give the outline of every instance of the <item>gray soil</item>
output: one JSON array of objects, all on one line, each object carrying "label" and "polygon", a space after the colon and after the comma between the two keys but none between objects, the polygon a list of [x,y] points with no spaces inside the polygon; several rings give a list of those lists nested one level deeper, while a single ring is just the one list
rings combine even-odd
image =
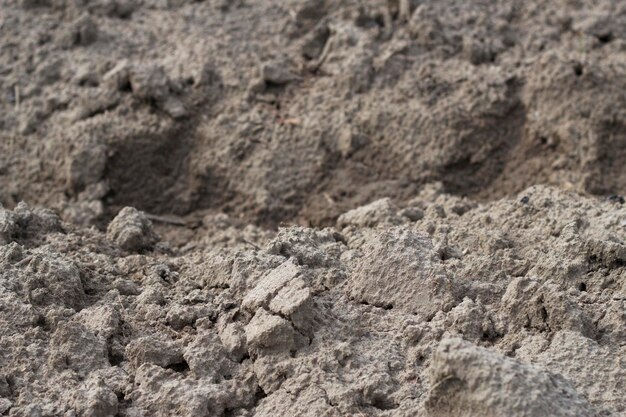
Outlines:
[{"label": "gray soil", "polygon": [[617,0],[441,0],[0,0],[0,415],[18,417],[256,417],[290,416],[547,417],[626,416],[626,203],[626,6]]}]

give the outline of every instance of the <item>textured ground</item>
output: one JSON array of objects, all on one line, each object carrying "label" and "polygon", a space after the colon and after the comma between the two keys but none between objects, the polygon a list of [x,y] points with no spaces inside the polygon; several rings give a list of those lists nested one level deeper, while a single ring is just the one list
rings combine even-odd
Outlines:
[{"label": "textured ground", "polygon": [[547,183],[604,196],[626,190],[625,152],[626,6],[617,1],[426,1],[410,3],[409,13],[384,1],[307,1],[67,0],[2,0],[0,11],[2,38],[0,49],[1,202],[9,208],[23,200],[60,210],[64,218],[85,224],[107,222],[122,206],[131,205],[151,213],[195,214],[206,211],[224,211],[248,221],[271,226],[286,222],[323,226],[332,224],[340,213],[384,196],[405,203],[426,183],[440,180],[449,193],[486,200],[510,195],[536,183]]},{"label": "textured ground", "polygon": [[226,222],[211,234],[236,236],[249,242],[226,249],[214,244],[200,244],[185,254],[173,253],[154,233],[144,215],[133,209],[122,210],[105,233],[64,224],[52,213],[23,206],[0,214],[1,262],[1,342],[0,409],[10,416],[174,416],[376,415],[385,416],[617,416],[625,414],[624,383],[626,379],[626,208],[619,203],[590,200],[552,188],[532,187],[513,199],[482,205],[431,190],[401,210],[385,199],[341,215],[336,228],[316,229],[296,227],[281,229],[269,240],[261,233],[236,231]]},{"label": "textured ground", "polygon": [[39,417],[264,416],[626,416],[626,204],[626,28],[626,7],[618,1],[294,0],[0,0],[0,415]]}]

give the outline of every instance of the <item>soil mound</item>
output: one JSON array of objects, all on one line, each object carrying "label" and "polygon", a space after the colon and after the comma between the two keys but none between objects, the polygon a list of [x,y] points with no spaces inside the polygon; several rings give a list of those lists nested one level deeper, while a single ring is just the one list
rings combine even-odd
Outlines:
[{"label": "soil mound", "polygon": [[616,1],[585,2],[437,1],[291,1],[279,4],[270,1],[104,0],[3,0],[2,18],[0,127],[3,135],[0,165],[0,202],[10,208],[22,200],[59,209],[67,220],[103,226],[125,205],[156,214],[186,214],[223,211],[251,222],[273,227],[283,222],[328,226],[343,212],[386,196],[401,204],[414,196],[425,183],[441,181],[447,193],[489,200],[513,194],[541,182],[603,196],[626,193],[624,117],[624,25],[626,10]]}]

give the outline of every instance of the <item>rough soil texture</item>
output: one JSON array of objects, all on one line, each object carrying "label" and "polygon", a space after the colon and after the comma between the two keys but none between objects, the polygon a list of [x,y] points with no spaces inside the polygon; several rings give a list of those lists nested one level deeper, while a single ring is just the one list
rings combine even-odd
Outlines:
[{"label": "rough soil texture", "polygon": [[626,6],[616,0],[498,1],[357,0],[0,0],[0,415],[38,417],[466,416],[591,417],[626,416],[626,203]]},{"label": "rough soil texture", "polygon": [[401,1],[357,1],[292,0],[283,2],[230,0],[1,0],[0,5],[1,48],[0,123],[2,134],[0,163],[0,202],[10,208],[22,200],[60,210],[64,218],[82,224],[105,223],[124,205],[152,213],[185,215],[206,210],[223,211],[251,222],[272,226],[285,222],[329,226],[342,212],[387,196],[401,203],[413,197],[426,182],[441,181],[448,193],[485,200],[509,195],[541,182],[603,196],[626,191],[626,114],[626,6],[618,1]]},{"label": "rough soil texture", "polygon": [[626,207],[617,202],[591,200],[553,188],[537,186],[513,198],[483,205],[428,189],[401,211],[387,198],[341,215],[337,227],[321,229],[294,227],[282,229],[270,240],[263,233],[224,227],[212,231],[248,241],[250,248],[197,242],[187,253],[174,253],[165,242],[158,242],[148,218],[134,209],[123,209],[105,233],[64,223],[51,211],[20,206],[0,212],[1,340],[0,409],[8,416],[359,416],[618,416],[626,414],[626,280]]}]

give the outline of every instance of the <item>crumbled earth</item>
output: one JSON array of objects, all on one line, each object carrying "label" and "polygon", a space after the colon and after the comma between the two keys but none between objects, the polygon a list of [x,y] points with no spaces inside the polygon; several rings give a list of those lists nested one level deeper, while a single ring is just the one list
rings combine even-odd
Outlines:
[{"label": "crumbled earth", "polygon": [[540,183],[603,196],[626,193],[626,100],[622,92],[626,87],[626,6],[618,0],[511,1],[331,0],[0,0],[0,204],[13,208],[20,200],[56,209],[67,222],[104,227],[126,205],[151,214],[189,216],[194,223],[208,213],[226,213],[245,222],[274,227],[283,223],[320,226],[333,225],[339,214],[386,196],[405,204],[428,183],[441,182],[448,193],[488,202]]},{"label": "crumbled earth", "polygon": [[372,416],[403,417],[626,417],[626,200],[626,6],[616,0],[498,1],[425,0],[0,0],[0,417],[154,417]]},{"label": "crumbled earth", "polygon": [[[626,414],[626,280],[626,207],[618,202],[591,199],[550,187],[535,186],[510,199],[482,204],[441,192],[441,187],[429,187],[402,210],[386,198],[342,215],[336,226],[322,229],[298,227],[281,228],[273,235],[228,245],[195,243],[193,250],[176,250],[160,241],[143,213],[127,207],[111,224],[107,233],[65,223],[48,210],[31,209],[23,203],[14,210],[0,211],[3,244],[0,248],[0,327],[0,403],[3,415],[14,416],[431,416],[618,416]],[[228,235],[245,234],[228,229]]]}]

